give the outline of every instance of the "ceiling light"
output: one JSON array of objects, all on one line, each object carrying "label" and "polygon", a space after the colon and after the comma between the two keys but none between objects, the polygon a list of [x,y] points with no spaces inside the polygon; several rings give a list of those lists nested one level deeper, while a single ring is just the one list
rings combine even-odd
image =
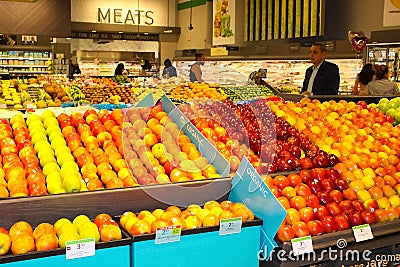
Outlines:
[{"label": "ceiling light", "polygon": [[171,29],[166,29],[165,28],[164,33],[171,33],[174,31]]},{"label": "ceiling light", "polygon": [[71,37],[67,37],[66,40],[71,40]]},{"label": "ceiling light", "polygon": [[144,32],[144,35],[148,35],[149,33],[148,32]]},{"label": "ceiling light", "polygon": [[121,34],[124,32],[120,31],[117,33]]},{"label": "ceiling light", "polygon": [[95,31],[97,30],[92,30],[93,33],[97,32]]}]

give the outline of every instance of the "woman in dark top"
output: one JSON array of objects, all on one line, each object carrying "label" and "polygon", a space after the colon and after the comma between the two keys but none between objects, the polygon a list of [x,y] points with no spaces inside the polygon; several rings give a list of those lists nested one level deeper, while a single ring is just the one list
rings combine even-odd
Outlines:
[{"label": "woman in dark top", "polygon": [[374,68],[373,64],[369,63],[367,65],[366,63],[358,75],[357,73],[355,83],[353,89],[353,94],[359,95],[360,91],[364,91],[369,82],[373,80],[374,78]]},{"label": "woman in dark top", "polygon": [[124,64],[123,63],[119,63],[116,68],[115,71],[114,76],[121,75],[123,75],[124,68]]}]

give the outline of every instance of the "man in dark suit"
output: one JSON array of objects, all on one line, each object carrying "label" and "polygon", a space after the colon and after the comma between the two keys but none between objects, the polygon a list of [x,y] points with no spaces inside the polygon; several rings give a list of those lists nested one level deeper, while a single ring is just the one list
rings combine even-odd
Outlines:
[{"label": "man in dark suit", "polygon": [[324,44],[320,43],[314,43],[310,49],[310,59],[313,66],[309,67],[306,71],[305,78],[303,84],[302,93],[306,95],[337,95],[338,93],[340,80],[339,69],[337,65],[333,63],[325,61],[326,55],[326,49]]}]

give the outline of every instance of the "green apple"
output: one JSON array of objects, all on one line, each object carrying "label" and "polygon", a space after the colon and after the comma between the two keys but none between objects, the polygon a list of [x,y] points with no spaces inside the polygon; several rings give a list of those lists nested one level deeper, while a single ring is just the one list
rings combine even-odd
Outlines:
[{"label": "green apple", "polygon": [[66,232],[60,235],[59,238],[59,245],[61,248],[65,248],[66,246],[66,242],[68,241],[79,240],[80,238],[79,234],[76,232],[72,231],[70,232]]},{"label": "green apple", "polygon": [[50,137],[51,133],[56,132],[60,133],[61,135],[62,133],[61,128],[57,125],[50,125],[50,126],[46,128],[46,132]]},{"label": "green apple", "polygon": [[90,221],[86,222],[85,222],[78,227],[78,231],[80,236],[82,239],[87,238],[94,238],[96,243],[99,242],[100,238],[100,234],[97,225]]},{"label": "green apple", "polygon": [[38,141],[43,140],[47,141],[48,140],[46,135],[47,134],[40,131],[38,132],[36,132],[32,135],[31,140],[34,145],[38,142]]},{"label": "green apple", "polygon": [[367,190],[376,184],[375,183],[375,182],[372,177],[366,176],[365,175],[362,179],[362,181],[364,185],[365,189],[367,189]]},{"label": "green apple", "polygon": [[46,110],[42,113],[41,117],[43,121],[44,120],[48,118],[54,118],[56,117],[54,112],[50,110]]},{"label": "green apple", "polygon": [[47,147],[51,148],[51,147],[50,143],[46,140],[40,140],[34,145],[34,150],[35,148],[36,152],[38,152],[44,148]]},{"label": "green apple", "polygon": [[51,162],[57,163],[56,162],[56,160],[54,156],[52,155],[44,155],[40,160],[40,164],[42,168],[47,164]]},{"label": "green apple", "polygon": [[77,216],[73,219],[73,223],[77,228],[80,235],[79,229],[81,225],[87,222],[90,222],[90,220],[88,216],[83,214]]},{"label": "green apple", "polygon": [[41,117],[39,115],[35,114],[31,114],[27,117],[26,122],[28,126],[31,123],[35,121],[40,121],[41,123]]},{"label": "green apple", "polygon": [[46,156],[50,155],[54,156],[54,151],[51,147],[47,146],[44,146],[43,148],[39,150],[37,154],[39,159],[40,159]]},{"label": "green apple", "polygon": [[46,182],[47,184],[52,183],[57,183],[62,185],[62,179],[60,173],[58,171],[54,171],[47,175],[46,180]]},{"label": "green apple", "polygon": [[56,118],[48,118],[43,121],[43,125],[44,125],[46,129],[51,126],[56,126],[60,127],[59,126],[58,122]]},{"label": "green apple", "polygon": [[[58,164],[55,162],[50,162],[44,165],[42,170],[44,175],[45,175],[47,181],[47,177],[51,175],[52,174],[57,174],[59,175],[60,168]],[[61,180],[61,177],[60,178]]]},{"label": "green apple", "polygon": [[400,204],[400,196],[398,195],[393,195],[389,197],[390,205],[394,207],[398,207]]},{"label": "green apple", "polygon": [[61,147],[57,147],[55,150],[55,154],[57,158],[60,154],[65,153],[71,153],[70,149],[66,146],[59,146]]},{"label": "green apple", "polygon": [[[62,181],[57,181],[55,179],[51,179],[48,183],[47,181],[47,191],[51,194],[53,194],[66,193],[63,187],[63,185]],[[59,179],[61,180],[61,178]]]},{"label": "green apple", "polygon": [[370,199],[371,199],[371,195],[370,194],[367,190],[363,189],[361,191],[360,189],[357,193],[358,200],[359,200],[364,203],[366,201]]},{"label": "green apple", "polygon": [[61,168],[61,175],[63,175],[63,173],[73,172],[78,173],[79,173],[79,165],[78,167],[77,163],[71,161],[67,161],[69,162],[64,163]]},{"label": "green apple", "polygon": [[72,222],[67,218],[62,218],[58,219],[54,224],[54,227],[57,232],[58,232],[58,231],[60,227],[61,226],[66,223],[72,224]]},{"label": "green apple", "polygon": [[80,192],[81,188],[81,179],[78,173],[73,174],[72,172],[71,174],[67,176],[63,176],[63,174],[61,174],[61,175],[63,179],[63,186],[64,190],[68,193],[76,192]]},{"label": "green apple", "polygon": [[63,136],[61,139],[61,137],[57,137],[51,140],[51,146],[54,150],[55,149],[58,147],[62,146],[66,146],[66,142]]},{"label": "green apple", "polygon": [[74,158],[72,154],[70,153],[72,152],[64,152],[60,154],[57,157],[57,163],[61,166],[65,163],[69,161],[73,161],[73,163],[75,159]]},{"label": "green apple", "polygon": [[34,121],[33,121],[29,124],[27,124],[29,129],[32,130],[30,129],[40,128],[44,128],[44,126],[41,120],[36,120]]},{"label": "green apple", "polygon": [[387,209],[390,205],[390,201],[387,197],[383,197],[378,199],[377,200],[377,201],[379,208],[383,209]]},{"label": "green apple", "polygon": [[64,139],[64,137],[62,133],[57,131],[52,132],[50,135],[49,133],[49,139],[51,143],[54,139],[60,138]]}]

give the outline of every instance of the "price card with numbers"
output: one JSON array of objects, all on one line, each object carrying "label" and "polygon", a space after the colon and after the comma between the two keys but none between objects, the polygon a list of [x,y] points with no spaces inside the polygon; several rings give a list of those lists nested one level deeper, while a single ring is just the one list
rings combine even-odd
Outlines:
[{"label": "price card with numbers", "polygon": [[359,242],[367,240],[372,239],[374,238],[372,232],[371,228],[369,224],[362,224],[364,225],[360,225],[352,227],[354,236],[355,236],[356,242]]},{"label": "price card with numbers", "polygon": [[236,217],[238,218],[221,219],[220,222],[219,235],[222,235],[239,233],[241,232],[242,224],[242,218],[240,217]]},{"label": "price card with numbers", "polygon": [[93,238],[86,238],[88,239],[75,240],[66,242],[66,258],[67,260],[86,257],[95,255],[95,239]]},{"label": "price card with numbers", "polygon": [[180,241],[181,231],[181,229],[179,225],[175,226],[160,227],[156,229],[156,233],[155,244],[160,244],[164,243],[175,242]]},{"label": "price card with numbers", "polygon": [[312,240],[311,236],[304,236],[306,237],[295,238],[291,240],[293,253],[295,256],[304,254],[308,253],[312,253],[314,251],[313,247]]}]

